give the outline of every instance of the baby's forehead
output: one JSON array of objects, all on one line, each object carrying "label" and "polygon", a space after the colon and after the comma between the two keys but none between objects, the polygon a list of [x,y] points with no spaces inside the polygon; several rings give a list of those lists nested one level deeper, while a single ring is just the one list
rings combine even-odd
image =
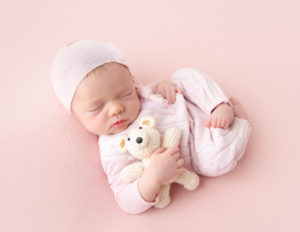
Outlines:
[{"label": "baby's forehead", "polygon": [[89,99],[96,97],[94,96],[111,95],[120,94],[125,91],[128,91],[136,87],[135,82],[132,76],[128,74],[120,73],[114,70],[111,72],[104,72],[95,70],[94,72],[87,76],[85,78],[79,85],[78,90],[79,95],[82,95]]},{"label": "baby's forehead", "polygon": [[110,62],[106,63],[97,67],[90,72],[100,72],[112,70],[116,70],[130,73],[130,72],[129,68],[124,65],[120,63],[114,62]]},{"label": "baby's forehead", "polygon": [[99,70],[95,70],[87,76],[85,77],[83,81],[89,86],[95,86],[93,87],[99,86],[97,87],[102,86],[102,88],[109,88],[108,91],[113,91],[117,89],[124,88],[128,87],[129,88],[133,87],[135,84],[133,76],[128,72],[121,72],[117,70],[113,70],[97,69]]},{"label": "baby's forehead", "polygon": [[103,77],[110,78],[112,75],[113,80],[117,80],[125,76],[133,78],[131,73],[128,67],[127,67],[122,64],[117,63],[113,62],[109,62],[111,63],[106,63],[97,67],[88,73],[83,79],[95,78],[99,78]]}]

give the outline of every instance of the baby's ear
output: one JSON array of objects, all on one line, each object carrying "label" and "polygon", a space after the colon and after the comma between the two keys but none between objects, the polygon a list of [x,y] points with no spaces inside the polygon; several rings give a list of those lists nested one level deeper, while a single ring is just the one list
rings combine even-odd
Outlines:
[{"label": "baby's ear", "polygon": [[122,152],[126,152],[127,151],[126,144],[127,136],[124,136],[120,138],[119,139],[117,143],[117,145],[118,149]]},{"label": "baby's ear", "polygon": [[139,126],[144,127],[154,127],[155,125],[155,119],[153,117],[149,116],[148,116],[144,118],[143,118],[139,124]]}]

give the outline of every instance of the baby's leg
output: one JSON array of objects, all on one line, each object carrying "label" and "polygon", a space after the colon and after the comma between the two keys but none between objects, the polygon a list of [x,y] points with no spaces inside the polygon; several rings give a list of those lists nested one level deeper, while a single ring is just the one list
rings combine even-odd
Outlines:
[{"label": "baby's leg", "polygon": [[197,134],[195,135],[194,139],[194,145],[195,153],[192,158],[193,160],[193,167],[198,174],[205,176],[218,176],[227,173],[233,169],[236,165],[243,155],[246,149],[247,145],[251,132],[251,128],[249,123],[247,120],[240,118],[236,117],[233,123],[228,129],[212,128],[208,129],[204,132],[210,134],[202,138],[206,140],[201,142],[202,146],[197,146],[197,142],[199,143],[199,140],[197,141]]}]

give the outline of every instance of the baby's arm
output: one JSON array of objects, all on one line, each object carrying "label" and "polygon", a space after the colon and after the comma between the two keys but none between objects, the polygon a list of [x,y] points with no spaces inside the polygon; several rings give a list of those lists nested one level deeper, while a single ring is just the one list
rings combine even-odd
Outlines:
[{"label": "baby's arm", "polygon": [[208,127],[224,128],[225,129],[231,125],[234,119],[234,114],[231,102],[229,100],[225,95],[222,90],[216,82],[207,75],[194,68],[184,68],[178,70],[173,74],[171,78],[174,83],[182,89],[183,94],[186,99],[197,106],[206,113],[209,117],[205,123],[205,126]]},{"label": "baby's arm", "polygon": [[141,177],[132,183],[125,182],[121,177],[121,173],[124,167],[129,164],[128,155],[102,155],[102,163],[112,189],[120,207],[129,214],[137,214],[145,211],[154,205],[159,202],[158,194],[160,186],[175,176],[183,172],[184,160],[180,156],[178,147],[164,148],[157,149],[152,155],[150,159],[149,166],[145,168]]},{"label": "baby's arm", "polygon": [[143,212],[147,210],[157,203],[158,203],[158,197],[154,200],[152,202],[144,200],[144,199],[139,190],[138,185],[138,179],[130,183],[124,181],[121,177],[121,172],[124,167],[130,164],[129,155],[119,154],[115,154],[117,153],[106,155],[101,152],[101,158],[103,167],[108,179],[108,181],[120,208],[129,214],[138,214]]},{"label": "baby's arm", "polygon": [[161,185],[157,181],[152,178],[151,173],[145,171],[142,175],[138,180],[138,188],[140,193],[144,200],[148,201],[149,202],[153,202],[159,191]]},{"label": "baby's arm", "polygon": [[171,147],[169,148],[160,148],[154,151],[150,158],[149,165],[150,166],[146,167],[141,178],[139,180],[138,184],[140,192],[144,199],[148,201],[152,201],[154,199],[160,188],[160,186],[166,183],[171,179],[178,175],[183,173],[184,169],[184,159],[180,157],[179,147]]},{"label": "baby's arm", "polygon": [[231,104],[229,100],[225,95],[222,90],[216,82],[203,72],[202,74],[199,70],[192,68],[184,68],[178,70],[172,74],[171,79],[175,84],[181,88],[184,96],[187,100],[194,104],[202,110],[208,115],[210,115],[214,108],[222,102]]}]

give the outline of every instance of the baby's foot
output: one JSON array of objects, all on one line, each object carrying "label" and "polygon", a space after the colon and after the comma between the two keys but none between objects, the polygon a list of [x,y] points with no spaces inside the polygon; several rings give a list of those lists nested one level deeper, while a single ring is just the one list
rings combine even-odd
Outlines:
[{"label": "baby's foot", "polygon": [[230,100],[233,106],[233,109],[235,117],[236,117],[248,120],[247,114],[246,113],[240,102],[235,98],[231,97]]}]

